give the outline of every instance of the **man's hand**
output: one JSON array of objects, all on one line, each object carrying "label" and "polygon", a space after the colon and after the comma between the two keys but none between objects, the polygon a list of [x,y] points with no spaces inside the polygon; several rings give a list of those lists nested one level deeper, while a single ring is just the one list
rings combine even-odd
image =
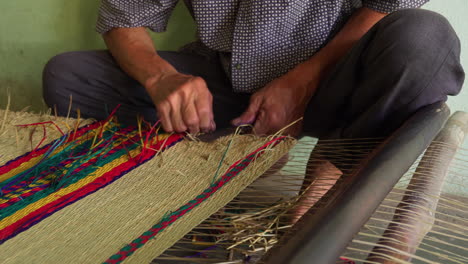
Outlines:
[{"label": "man's hand", "polygon": [[182,74],[175,71],[174,72],[162,74],[149,86],[148,90],[155,105],[164,130],[168,132],[183,132],[188,131],[192,133],[205,132],[210,132],[215,130],[214,118],[212,108],[212,96],[204,80],[200,77]]},{"label": "man's hand", "polygon": [[[334,66],[351,48],[371,27],[386,15],[385,13],[380,13],[364,7],[356,11],[341,31],[328,44],[309,59],[298,65],[287,74],[273,81],[258,92],[252,96],[250,105],[246,112],[240,117],[232,121],[233,125],[254,124],[254,128],[257,134],[269,134],[274,133],[300,118],[304,114],[307,104],[314,93],[320,82],[331,70]],[[287,130],[284,134],[289,134],[296,137],[301,131],[301,123]]]},{"label": "man's hand", "polygon": [[126,72],[144,86],[154,103],[164,129],[168,132],[181,132],[188,131],[192,133],[205,132],[211,131],[215,129],[215,124],[213,120],[212,101],[212,96],[205,82],[202,78],[179,73],[173,66],[158,55],[152,41],[145,28],[115,28],[105,34],[104,39],[113,56],[122,68]]},{"label": "man's hand", "polygon": [[[232,123],[237,126],[244,124],[254,124],[254,132],[260,135],[267,134],[273,134],[284,128],[302,117],[316,85],[314,82],[306,82],[300,81],[294,77],[294,74],[290,73],[274,80],[259,91],[252,95],[248,109],[238,118],[234,119]],[[302,128],[302,122],[300,121],[282,133],[294,136],[298,136]]]}]

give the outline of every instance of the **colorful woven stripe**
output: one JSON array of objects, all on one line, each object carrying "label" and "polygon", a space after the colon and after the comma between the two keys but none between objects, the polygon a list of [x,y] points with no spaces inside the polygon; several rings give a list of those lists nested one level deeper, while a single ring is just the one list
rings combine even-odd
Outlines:
[{"label": "colorful woven stripe", "polygon": [[[43,155],[55,145],[63,139],[61,138],[35,151],[27,153],[26,154],[15,159],[10,161],[4,165],[0,167],[0,183],[4,182],[4,181],[26,169],[28,165],[32,166],[38,163],[40,159],[44,157]],[[63,137],[66,141],[68,143],[81,137],[89,131],[95,129],[99,127],[100,123],[96,122],[80,129],[75,132],[70,136]]]},{"label": "colorful woven stripe", "polygon": [[133,127],[126,127],[108,121],[94,123],[79,129],[75,132],[64,136],[45,146],[15,159],[0,167],[0,244],[44,219],[44,218],[102,188],[154,157],[159,152],[171,146],[182,139],[182,135],[171,135],[155,133],[153,127],[146,130],[138,130]]},{"label": "colorful woven stripe", "polygon": [[140,236],[134,240],[104,262],[106,264],[115,264],[120,263],[130,256],[147,243],[151,239],[152,239],[159,233],[206,200],[214,194],[254,161],[263,154],[265,149],[269,147],[273,147],[282,141],[286,137],[279,137],[267,143],[243,159],[238,161],[232,165],[222,177],[212,184],[212,185],[186,204],[175,211],[165,216],[162,220]]}]

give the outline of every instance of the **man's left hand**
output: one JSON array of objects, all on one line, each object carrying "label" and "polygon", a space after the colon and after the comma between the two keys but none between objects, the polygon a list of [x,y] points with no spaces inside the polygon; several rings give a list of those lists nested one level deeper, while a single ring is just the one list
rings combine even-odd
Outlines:
[{"label": "man's left hand", "polygon": [[[300,81],[291,74],[287,74],[274,80],[257,92],[253,94],[250,100],[250,104],[246,111],[239,117],[232,121],[233,125],[237,126],[245,124],[253,124],[255,133],[259,135],[271,134],[275,133],[303,117],[305,111],[308,103],[318,83]],[[301,120],[284,131],[282,134],[294,136],[298,136],[301,132],[302,128],[302,122]]]}]

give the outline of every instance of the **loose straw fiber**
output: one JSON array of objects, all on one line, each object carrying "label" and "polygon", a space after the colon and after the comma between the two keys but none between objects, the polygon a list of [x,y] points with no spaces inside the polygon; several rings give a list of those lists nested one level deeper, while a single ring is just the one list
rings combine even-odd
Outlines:
[{"label": "loose straw fiber", "polygon": [[[144,164],[132,170],[122,177],[106,187],[95,192],[56,212],[25,231],[8,240],[0,246],[0,263],[102,263],[117,253],[123,248],[149,230],[172,212],[185,205],[201,194],[217,180],[221,178],[231,166],[265,145],[266,140],[253,137],[240,135],[222,138],[212,143],[204,143],[185,140],[162,152]],[[231,200],[241,191],[252,182],[289,150],[295,141],[288,139],[283,139],[273,147],[268,146],[256,154],[256,159],[202,203],[179,218],[129,256],[121,260],[125,263],[148,263],[197,225]],[[17,138],[14,125],[42,121],[38,119],[18,122],[8,122],[0,133],[0,151],[2,164],[13,157],[3,152],[7,146],[10,150],[13,145],[11,138]],[[36,130],[41,135],[32,141],[37,143],[42,136],[42,130]],[[9,120],[14,120],[15,113],[10,112]]]},{"label": "loose straw fiber", "polygon": [[[43,131],[41,126],[23,128],[16,125],[20,125],[53,121],[62,131],[66,131],[71,130],[78,126],[82,126],[92,123],[91,119],[83,120],[79,120],[75,119],[34,114],[26,112],[17,112],[7,111],[0,109],[0,165],[2,165],[8,161],[17,157],[31,150],[40,142],[43,137]],[[47,124],[47,134],[43,144],[47,144],[61,136],[61,134],[58,129],[54,129],[52,124]]]}]

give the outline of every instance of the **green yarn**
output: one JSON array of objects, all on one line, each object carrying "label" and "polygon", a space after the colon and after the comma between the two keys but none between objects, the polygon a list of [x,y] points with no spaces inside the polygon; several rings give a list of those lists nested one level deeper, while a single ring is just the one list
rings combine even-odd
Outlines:
[{"label": "green yarn", "polygon": [[150,231],[145,231],[143,234],[143,236],[151,236],[152,234],[152,232]]},{"label": "green yarn", "polygon": [[114,255],[109,258],[112,260],[116,260],[120,258],[120,255]]},{"label": "green yarn", "polygon": [[216,170],[213,178],[211,182],[211,184],[214,184],[216,181],[219,175],[219,172],[224,161],[226,157],[231,145],[234,140],[234,137],[232,137],[229,142],[228,146],[227,146],[225,151],[224,152]]},{"label": "green yarn", "polygon": [[132,246],[128,245],[124,247],[124,251],[125,249],[126,251],[131,249],[131,247]]},{"label": "green yarn", "polygon": [[[63,168],[64,170],[58,170],[52,173],[43,179],[46,179],[53,183],[49,187],[43,190],[23,199],[8,207],[1,210],[0,215],[0,220],[11,215],[30,204],[35,202],[51,194],[57,190],[63,188],[65,188],[77,182],[83,178],[91,174],[104,165],[124,155],[127,155],[127,151],[133,150],[139,146],[137,143],[134,143],[112,154],[105,158],[100,158],[109,153],[113,146],[108,146],[100,149],[91,155],[82,155],[80,159],[75,160],[70,168]],[[73,153],[69,153],[72,149],[77,152],[85,151],[91,147],[92,141],[91,139],[78,145],[72,144],[37,167],[43,170],[47,170],[52,166],[48,164],[59,164],[59,162],[68,158]],[[93,165],[84,168],[78,173],[72,174],[78,167],[94,158],[99,158]],[[110,139],[115,132],[113,130],[104,132],[103,138]],[[32,184],[37,186],[44,185],[39,183],[35,184]]]}]

